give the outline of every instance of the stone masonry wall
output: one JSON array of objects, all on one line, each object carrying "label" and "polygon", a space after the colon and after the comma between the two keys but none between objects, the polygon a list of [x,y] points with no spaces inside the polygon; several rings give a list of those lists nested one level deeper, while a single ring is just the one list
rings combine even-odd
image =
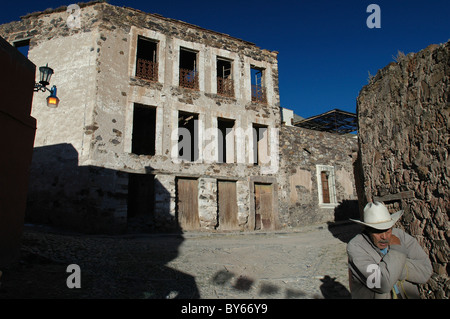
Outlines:
[{"label": "stone masonry wall", "polygon": [[405,211],[399,226],[416,238],[429,255],[435,272],[429,282],[422,287],[422,295],[427,298],[450,298],[449,261],[449,244],[450,226],[449,222],[450,194],[450,101],[450,42],[439,45],[432,45],[417,53],[398,57],[396,63],[392,63],[381,70],[361,91],[358,98],[359,138],[360,156],[364,186],[363,203],[375,199],[384,201],[393,211],[401,209]]},{"label": "stone masonry wall", "polygon": [[[294,127],[282,126],[280,134],[280,172],[279,176],[280,186],[280,221],[283,226],[293,227],[318,223],[340,221],[358,214],[356,190],[353,173],[353,162],[357,152],[357,140],[356,135],[340,135]],[[324,165],[334,168],[336,202],[329,205],[320,205],[319,198],[317,176],[317,165]]]},{"label": "stone masonry wall", "polygon": [[[264,165],[253,165],[252,158],[253,139],[251,135],[235,134],[234,162],[228,163],[217,163],[218,150],[208,153],[208,146],[218,144],[217,134],[208,137],[206,133],[217,132],[218,119],[234,120],[236,128],[247,131],[254,125],[262,125],[275,130],[280,126],[277,52],[260,49],[252,43],[184,22],[129,8],[114,6],[101,1],[80,4],[81,28],[68,28],[66,7],[30,14],[17,21],[0,26],[0,34],[10,43],[30,39],[29,58],[38,66],[49,64],[55,71],[50,84],[58,86],[59,108],[49,110],[42,95],[35,94],[32,114],[38,121],[30,191],[29,214],[42,221],[75,225],[82,231],[117,231],[126,229],[128,183],[126,174],[150,174],[155,176],[155,216],[161,216],[160,225],[169,224],[176,214],[175,178],[181,176],[199,179],[199,201],[202,227],[209,229],[217,223],[215,187],[216,180],[231,179],[237,183],[239,206],[239,227],[250,230],[252,176],[276,176]],[[174,161],[171,155],[178,142],[172,135],[177,132],[179,112],[198,113],[199,128],[199,159],[196,163]],[[132,153],[133,115],[135,103],[156,109],[155,155],[137,155]],[[145,81],[136,76],[137,44],[140,35],[158,42],[158,82]],[[179,87],[179,71],[180,47],[198,52],[199,91]],[[232,61],[235,97],[227,97],[217,94],[216,64],[219,57]],[[265,69],[264,79],[268,103],[253,102],[251,98],[250,66]],[[271,161],[270,165],[277,163],[278,158],[274,143],[269,142]]]}]

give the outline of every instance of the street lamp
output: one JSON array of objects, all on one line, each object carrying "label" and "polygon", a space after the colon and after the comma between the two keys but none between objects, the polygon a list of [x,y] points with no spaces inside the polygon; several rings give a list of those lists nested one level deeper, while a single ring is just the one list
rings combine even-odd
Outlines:
[{"label": "street lamp", "polygon": [[40,74],[38,83],[35,83],[34,90],[35,92],[42,91],[42,92],[49,91],[51,95],[47,97],[47,106],[52,108],[56,108],[57,107],[59,103],[59,99],[56,95],[57,90],[55,84],[51,89],[47,88],[47,85],[49,85],[51,76],[55,72],[48,65],[44,66],[41,66],[39,69]]},{"label": "street lamp", "polygon": [[53,108],[59,107],[58,106],[59,102],[59,98],[56,95],[57,89],[55,85],[53,85],[53,86],[50,90],[50,96],[48,96],[46,100],[47,100],[47,106]]}]

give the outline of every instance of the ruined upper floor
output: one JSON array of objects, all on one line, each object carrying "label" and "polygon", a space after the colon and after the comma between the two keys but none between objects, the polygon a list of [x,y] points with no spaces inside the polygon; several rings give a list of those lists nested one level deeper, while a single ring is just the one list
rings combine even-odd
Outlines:
[{"label": "ruined upper floor", "polygon": [[[128,58],[128,76],[141,80],[187,88],[227,98],[242,99],[249,102],[273,105],[279,105],[278,84],[277,52],[258,48],[255,44],[178,20],[167,18],[157,14],[146,13],[136,9],[114,6],[102,1],[95,1],[87,3],[80,4],[76,13],[65,7],[33,13],[22,17],[20,21],[15,21],[0,26],[0,35],[16,46],[29,46],[29,51],[60,38],[78,36],[84,33],[96,33],[91,46],[91,52],[95,53],[97,68],[102,63],[106,65],[114,56],[104,53],[106,48],[101,46],[107,42],[108,48],[117,47],[119,54]],[[128,50],[121,50],[120,41],[126,42]],[[115,46],[108,41],[113,33],[116,42]],[[59,41],[59,49],[65,45],[63,41]],[[75,13],[78,24],[72,22]]]}]

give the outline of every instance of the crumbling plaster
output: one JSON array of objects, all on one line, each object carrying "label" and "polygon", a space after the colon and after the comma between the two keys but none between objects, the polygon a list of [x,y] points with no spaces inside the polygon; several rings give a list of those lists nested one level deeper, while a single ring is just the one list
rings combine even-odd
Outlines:
[{"label": "crumbling plaster", "polygon": [[[236,182],[239,228],[251,230],[255,223],[254,183],[273,184],[273,227],[290,226],[333,220],[333,211],[320,209],[318,205],[316,173],[316,164],[333,165],[336,170],[338,200],[353,199],[355,194],[351,179],[351,155],[354,141],[333,134],[313,132],[293,127],[288,129],[281,126],[277,52],[261,49],[249,42],[183,22],[129,8],[122,8],[102,2],[85,4],[81,4],[81,29],[69,29],[66,22],[68,15],[64,8],[29,15],[18,21],[0,26],[0,34],[12,42],[30,37],[30,59],[38,66],[47,64],[55,70],[51,83],[57,85],[61,101],[58,109],[48,109],[42,96],[35,95],[32,115],[39,120],[35,146],[38,151],[33,173],[37,183],[31,189],[33,200],[41,215],[63,208],[67,223],[76,223],[77,215],[87,219],[77,225],[85,231],[123,230],[127,222],[128,173],[155,175],[154,206],[157,227],[170,228],[176,216],[176,177],[191,177],[199,180],[199,215],[202,228],[213,229],[217,224],[217,180],[231,180]],[[147,105],[156,109],[155,156],[132,154],[133,115],[135,103]],[[194,162],[181,161],[172,155],[177,143],[178,111],[184,111],[198,114],[199,126],[199,159]],[[138,35],[157,41],[158,81],[152,82],[135,77]],[[198,51],[199,91],[179,87],[178,79],[180,46]],[[234,147],[227,158],[233,163],[218,163],[218,118],[235,120]],[[227,97],[217,94],[216,62],[217,56],[232,61],[235,97]],[[269,164],[253,165],[253,136],[251,132],[253,123],[268,126],[272,138],[266,139],[268,154],[261,154],[262,159],[271,159]],[[264,70],[264,85],[267,91],[267,103],[251,102],[251,65]],[[47,220],[63,220],[59,214],[48,213]],[[55,190],[59,193],[57,202],[44,201],[49,196],[54,201]],[[76,205],[86,205],[82,210]],[[86,184],[75,185],[79,181]]]}]

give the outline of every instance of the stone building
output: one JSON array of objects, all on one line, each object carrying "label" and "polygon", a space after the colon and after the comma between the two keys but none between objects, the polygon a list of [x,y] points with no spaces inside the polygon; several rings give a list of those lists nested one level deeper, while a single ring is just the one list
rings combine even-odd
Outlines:
[{"label": "stone building", "polygon": [[[277,53],[258,48],[254,44],[190,24],[129,8],[123,8],[100,2],[92,2],[80,6],[70,13],[63,8],[30,14],[17,21],[1,26],[0,33],[12,44],[29,45],[28,57],[37,65],[48,65],[54,69],[53,83],[57,86],[60,103],[58,109],[50,110],[37,98],[33,103],[33,115],[38,121],[28,206],[28,219],[61,225],[65,224],[86,231],[122,231],[133,216],[140,219],[138,224],[161,228],[172,227],[176,218],[183,229],[233,229],[276,228],[278,223],[276,166],[278,161],[276,130],[280,125]],[[70,15],[78,17],[79,27],[71,19]]]},{"label": "stone building", "polygon": [[[267,230],[331,218],[340,199],[356,198],[351,168],[353,147],[348,145],[348,140],[335,134],[315,132],[296,127],[281,126],[277,52],[261,49],[249,42],[183,22],[129,8],[118,7],[96,0],[72,9],[67,7],[30,14],[17,21],[0,26],[0,35],[16,46],[29,46],[28,57],[37,65],[49,65],[55,72],[51,81],[58,87],[59,107],[51,110],[39,99],[33,101],[33,116],[38,120],[28,199],[27,221],[64,226],[88,232],[116,232],[178,229],[189,230]],[[336,175],[331,203],[321,203],[317,191],[317,169]]]},{"label": "stone building", "polygon": [[351,217],[359,216],[357,194],[354,176],[354,164],[357,157],[358,143],[356,134],[348,134],[356,130],[356,114],[349,113],[339,110],[334,110],[306,119],[300,119],[291,126],[287,125],[282,127],[280,131],[280,167],[279,182],[280,188],[279,197],[282,225],[297,226],[315,224],[319,223],[344,221]]},{"label": "stone building", "polygon": [[378,200],[384,201],[393,211],[401,209],[405,211],[399,225],[416,238],[429,255],[435,272],[428,284],[423,287],[423,295],[428,298],[450,298],[449,259],[450,163],[450,110],[449,106],[450,60],[450,42],[439,45],[431,45],[418,53],[398,56],[396,61],[383,68],[361,91],[358,98],[359,143],[360,153],[358,161],[361,169],[362,185],[360,196],[361,201]]}]

